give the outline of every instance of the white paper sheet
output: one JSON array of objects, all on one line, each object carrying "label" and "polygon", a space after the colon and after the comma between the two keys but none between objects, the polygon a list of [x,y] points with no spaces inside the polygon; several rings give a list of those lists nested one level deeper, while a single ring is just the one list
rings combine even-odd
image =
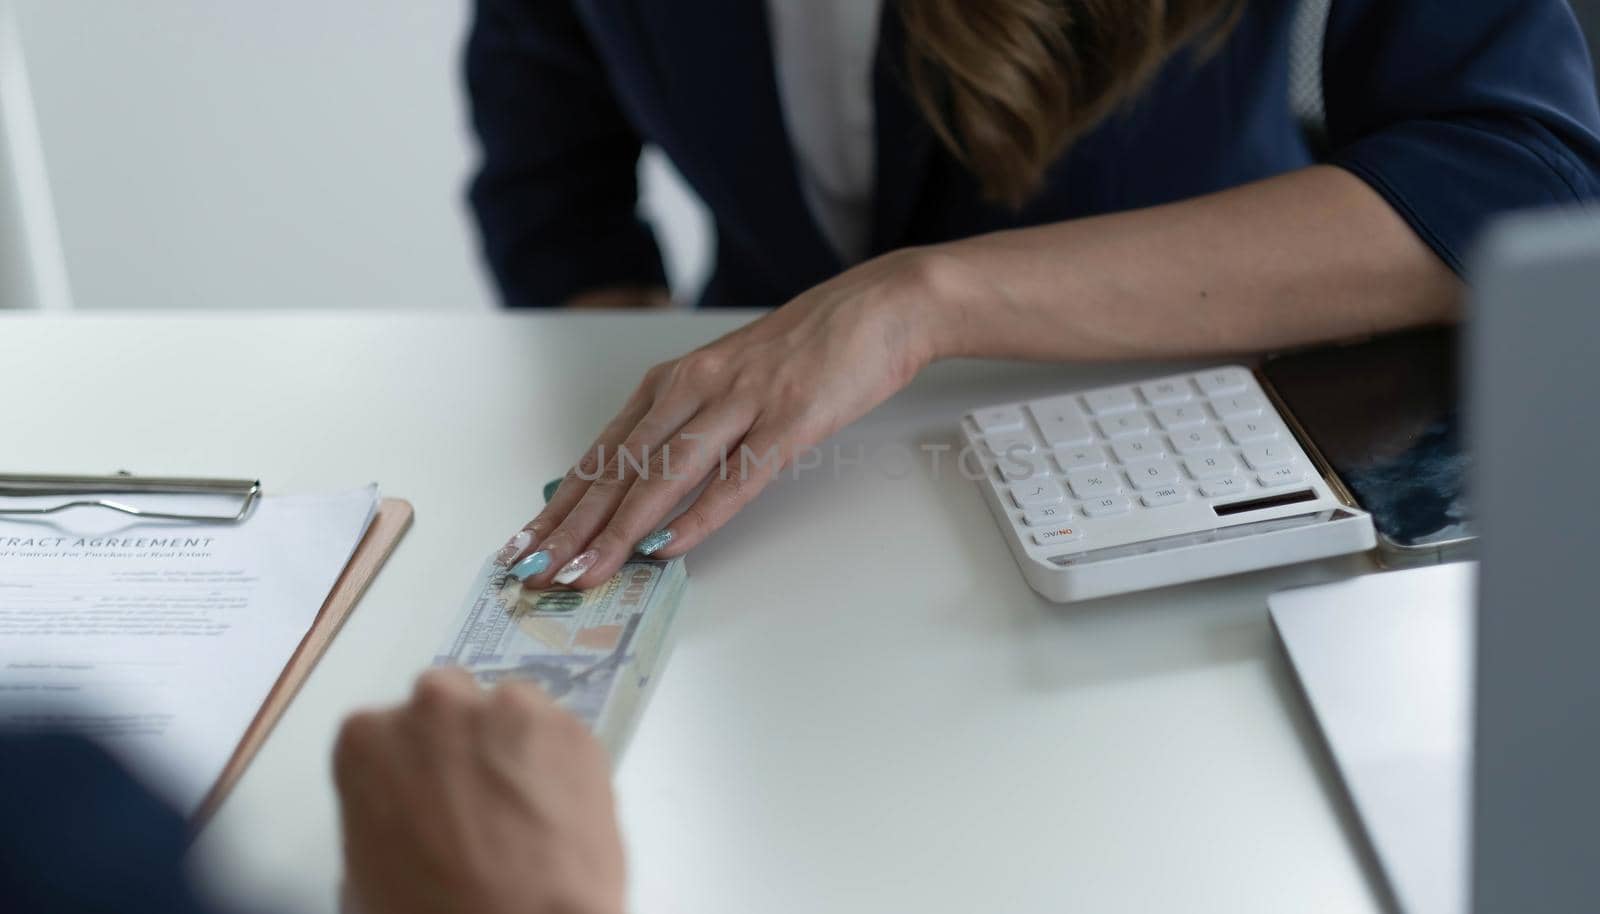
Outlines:
[{"label": "white paper sheet", "polygon": [[47,520],[0,519],[0,726],[68,727],[100,741],[187,816],[197,809],[317,614],[372,519],[379,499],[375,485],[335,496],[266,496],[246,521],[238,525],[200,525],[171,522],[138,523],[104,509],[74,509]]}]

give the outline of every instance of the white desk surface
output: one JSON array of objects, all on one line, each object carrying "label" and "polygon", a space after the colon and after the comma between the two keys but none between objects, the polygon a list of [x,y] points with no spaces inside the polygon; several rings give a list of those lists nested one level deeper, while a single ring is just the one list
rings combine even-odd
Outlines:
[{"label": "white desk surface", "polygon": [[[669,665],[617,777],[635,914],[782,914],[786,912],[1360,912],[1381,904],[1358,834],[1269,628],[1265,599],[1271,590],[1368,571],[1365,559],[1348,559],[1061,608],[1028,590],[971,481],[924,466],[903,480],[855,469],[781,482],[690,558],[691,581]],[[271,492],[334,490],[374,480],[416,506],[416,524],[196,847],[196,859],[227,891],[304,913],[334,910],[341,862],[328,756],[340,719],[354,708],[399,700],[447,632],[477,565],[539,507],[541,485],[565,469],[648,367],[748,320],[750,313],[606,316],[241,315],[4,316],[0,322],[0,464],[6,471],[258,475]],[[968,362],[941,365],[837,439],[849,455],[857,444],[954,442],[957,417],[967,408],[1152,374],[1156,366],[1026,366]]]}]

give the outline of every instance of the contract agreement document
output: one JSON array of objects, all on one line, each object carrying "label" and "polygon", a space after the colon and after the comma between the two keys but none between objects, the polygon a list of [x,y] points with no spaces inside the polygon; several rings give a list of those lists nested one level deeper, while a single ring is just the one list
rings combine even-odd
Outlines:
[{"label": "contract agreement document", "polygon": [[[375,486],[333,496],[263,496],[246,520],[235,525],[145,521],[102,509],[76,508],[40,519],[0,518],[0,727],[65,729],[91,737],[117,756],[185,815],[194,815],[313,622],[374,517],[379,494]],[[176,499],[205,496],[165,496],[162,510],[174,510]]]}]

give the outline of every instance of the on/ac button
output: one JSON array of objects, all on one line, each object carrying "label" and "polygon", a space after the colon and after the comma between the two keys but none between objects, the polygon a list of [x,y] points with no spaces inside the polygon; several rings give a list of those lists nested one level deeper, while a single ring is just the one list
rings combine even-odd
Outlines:
[{"label": "on/ac button", "polygon": [[1034,531],[1033,536],[1034,542],[1041,546],[1058,545],[1079,541],[1083,535],[1079,529],[1071,527],[1059,527],[1051,529]]}]

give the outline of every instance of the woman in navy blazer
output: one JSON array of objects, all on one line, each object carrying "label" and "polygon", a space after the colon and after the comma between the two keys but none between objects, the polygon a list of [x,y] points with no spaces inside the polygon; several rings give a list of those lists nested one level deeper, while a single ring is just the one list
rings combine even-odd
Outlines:
[{"label": "woman in navy blazer", "polygon": [[[1600,189],[1600,108],[1582,35],[1566,0],[1332,0],[1322,66],[1330,154],[1317,163],[1288,105],[1289,37],[1295,4],[1281,0],[1246,2],[1204,48],[1202,30],[1190,30],[1109,110],[1062,141],[1023,195],[1001,199],[957,113],[991,74],[1013,75],[1016,30],[985,31],[998,11],[1022,8],[1075,25],[1059,34],[1021,34],[1072,63],[1110,55],[1120,36],[1082,26],[1118,6],[1086,0],[892,0],[885,4],[871,77],[875,166],[862,261],[840,255],[808,202],[775,71],[769,4],[748,0],[479,0],[466,66],[484,163],[470,191],[488,260],[510,307],[621,299],[665,284],[651,231],[636,216],[635,168],[643,141],[661,147],[712,211],[717,261],[701,305],[783,306],[731,335],[655,368],[508,553],[526,580],[590,586],[608,578],[642,538],[663,557],[688,551],[757,493],[776,466],[714,480],[682,516],[660,523],[725,452],[795,457],[892,394],[931,361],[956,355],[1061,360],[1185,357],[1275,348],[1455,319],[1464,257],[1484,222],[1504,211],[1594,199]],[[945,37],[964,14],[973,24],[953,41],[994,50],[988,66],[947,67],[941,93],[927,93],[929,18],[944,17]],[[642,479],[627,459],[591,482],[621,447],[634,454],[685,440],[673,477]],[[1229,6],[1228,2],[1121,0],[1139,11]]]}]

